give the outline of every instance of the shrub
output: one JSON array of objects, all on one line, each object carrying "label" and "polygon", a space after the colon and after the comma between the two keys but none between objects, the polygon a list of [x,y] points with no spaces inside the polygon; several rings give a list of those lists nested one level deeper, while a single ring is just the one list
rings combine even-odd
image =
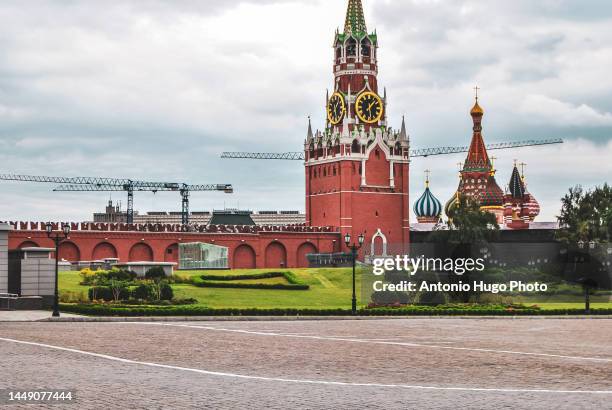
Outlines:
[{"label": "shrub", "polygon": [[171,301],[174,297],[174,295],[172,287],[167,283],[162,283],[158,286],[160,286],[160,300],[165,301]]},{"label": "shrub", "polygon": [[167,278],[168,283],[177,284],[191,284],[191,278],[192,277],[174,274],[173,275]]},{"label": "shrub", "polygon": [[[89,288],[88,293],[88,297],[90,301],[99,300],[109,301],[122,300],[128,300],[131,295],[129,289],[126,287],[121,287],[114,289],[109,286],[97,286]],[[118,295],[118,299],[114,299],[116,295]]]},{"label": "shrub", "polygon": [[113,268],[109,271],[100,271],[99,274],[104,277],[109,281],[113,280],[122,281],[132,281],[137,278],[137,274],[130,271]]},{"label": "shrub", "polygon": [[197,277],[193,277],[193,285],[199,287],[222,288],[252,289],[261,289],[284,290],[308,290],[310,289],[309,285],[303,284],[282,284],[254,283],[237,283],[230,281],[213,281],[203,280]]},{"label": "shrub", "polygon": [[[139,316],[347,316],[351,315],[350,309],[260,309],[256,308],[248,309],[215,309],[199,306],[150,306],[96,305],[62,304],[59,308],[63,311],[89,315],[104,316],[126,316],[130,317]],[[440,308],[421,306],[412,306],[394,309],[390,308],[364,309],[359,310],[358,314],[364,316],[429,316],[452,315],[490,315],[495,316],[538,315],[584,315],[584,309],[568,309],[542,310],[530,308],[519,310],[512,310],[496,308],[485,306],[481,309],[464,309],[452,308],[444,305]],[[612,315],[612,309],[593,309],[590,315]]]},{"label": "shrub", "polygon": [[145,276],[146,279],[158,281],[166,278],[165,270],[161,267],[152,267],[146,271]]},{"label": "shrub", "polygon": [[262,273],[249,274],[235,275],[225,275],[221,276],[211,275],[201,275],[200,278],[204,280],[215,281],[223,281],[246,280],[264,279],[281,277],[285,276],[287,272],[266,272]]},{"label": "shrub", "polygon": [[297,278],[293,272],[283,272],[282,274],[288,282],[289,284],[298,285],[303,285],[303,283]]},{"label": "shrub", "polygon": [[156,300],[156,293],[155,285],[151,283],[143,283],[136,287],[132,293],[132,296],[136,299],[145,301],[149,301]]},{"label": "shrub", "polygon": [[172,302],[175,305],[194,305],[199,303],[197,299],[193,298],[186,298],[182,299],[173,299]]},{"label": "shrub", "polygon": [[[227,276],[222,276],[204,275],[192,277],[191,281],[193,285],[200,287],[223,288],[258,289],[289,290],[310,290],[309,285],[303,283],[291,272],[268,272],[260,274],[254,274]],[[287,280],[288,284],[250,283],[236,283],[236,281],[272,278],[276,278],[283,277]]]},{"label": "shrub", "polygon": [[86,268],[81,271],[80,275],[83,279],[80,285],[90,285],[107,286],[112,280],[130,282],[134,281],[137,277],[136,273],[130,271],[113,268],[112,270],[108,271],[103,270],[95,271]]},{"label": "shrub", "polygon": [[172,300],[174,296],[172,287],[166,282],[148,282],[146,283],[142,283],[137,287],[136,287],[132,293],[132,296],[136,299],[146,301],[157,301],[161,300],[170,301]]},{"label": "shrub", "polygon": [[95,277],[97,272],[95,272],[88,268],[87,268],[80,270],[79,275],[81,276],[82,280],[81,284],[86,285],[92,284],[91,283],[92,279]]}]

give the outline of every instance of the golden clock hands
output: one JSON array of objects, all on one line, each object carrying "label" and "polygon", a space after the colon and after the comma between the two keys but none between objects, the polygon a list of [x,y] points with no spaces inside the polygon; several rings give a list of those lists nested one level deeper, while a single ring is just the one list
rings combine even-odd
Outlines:
[{"label": "golden clock hands", "polygon": [[368,109],[369,114],[370,116],[372,115],[372,111],[371,110],[374,105],[376,102],[377,101],[373,101],[373,102],[369,104]]}]

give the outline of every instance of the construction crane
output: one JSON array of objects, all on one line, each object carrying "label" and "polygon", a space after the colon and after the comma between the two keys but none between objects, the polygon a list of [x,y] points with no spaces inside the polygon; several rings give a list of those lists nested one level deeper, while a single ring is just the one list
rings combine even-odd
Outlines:
[{"label": "construction crane", "polygon": [[123,179],[99,177],[61,177],[39,176],[8,174],[0,174],[0,180],[24,182],[53,183],[64,184],[53,191],[126,191],[128,196],[127,213],[127,223],[133,223],[134,219],[134,191],[145,191],[155,193],[161,191],[169,191],[180,192],[182,199],[182,223],[188,224],[189,220],[189,195],[190,191],[221,191],[227,193],[233,193],[233,188],[231,184],[208,185],[191,185],[168,182],[150,182],[127,179]]},{"label": "construction crane", "polygon": [[[221,158],[225,159],[243,159],[266,160],[283,160],[304,161],[305,157],[303,152],[267,153],[243,152],[223,152]],[[493,150],[508,149],[532,146],[537,146],[557,144],[562,144],[564,139],[545,139],[543,140],[531,140],[516,142],[506,142],[486,145],[488,150]],[[469,147],[465,146],[457,147],[439,147],[410,150],[410,157],[424,157],[455,154],[460,153],[464,153],[469,151]]]},{"label": "construction crane", "polygon": [[189,224],[189,198],[191,192],[220,191],[229,194],[233,193],[233,186],[229,184],[188,185],[186,184],[165,184],[165,186],[153,186],[141,185],[138,180],[134,183],[125,185],[111,184],[84,184],[80,185],[76,184],[60,185],[53,190],[56,192],[105,192],[126,191],[128,194],[128,223],[133,223],[133,195],[134,191],[143,191],[156,193],[159,192],[177,192],[181,193],[182,203],[181,222],[184,226]]}]

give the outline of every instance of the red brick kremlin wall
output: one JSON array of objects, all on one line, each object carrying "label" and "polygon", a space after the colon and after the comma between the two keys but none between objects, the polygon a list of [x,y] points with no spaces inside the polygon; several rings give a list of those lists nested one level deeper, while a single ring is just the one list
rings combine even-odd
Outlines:
[{"label": "red brick kremlin wall", "polygon": [[[73,223],[69,239],[61,244],[59,251],[60,260],[64,259],[71,262],[100,260],[106,258],[119,258],[121,262],[155,261],[160,262],[178,262],[178,243],[202,242],[229,248],[229,263],[231,269],[248,268],[281,268],[308,267],[306,254],[336,252],[340,250],[340,234],[331,228],[312,228],[300,226],[276,227],[201,227],[198,232],[181,232],[181,227],[173,225],[145,225]],[[26,247],[54,247],[53,243],[47,236],[42,223],[20,222],[9,222],[13,229],[9,233],[9,249],[18,249]]]}]

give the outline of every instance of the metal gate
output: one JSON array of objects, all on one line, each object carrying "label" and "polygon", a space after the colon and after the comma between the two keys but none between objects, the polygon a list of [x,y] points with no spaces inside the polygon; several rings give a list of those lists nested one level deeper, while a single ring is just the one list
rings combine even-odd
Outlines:
[{"label": "metal gate", "polygon": [[23,256],[23,251],[18,250],[8,251],[8,293],[14,294],[21,295],[21,263]]}]

